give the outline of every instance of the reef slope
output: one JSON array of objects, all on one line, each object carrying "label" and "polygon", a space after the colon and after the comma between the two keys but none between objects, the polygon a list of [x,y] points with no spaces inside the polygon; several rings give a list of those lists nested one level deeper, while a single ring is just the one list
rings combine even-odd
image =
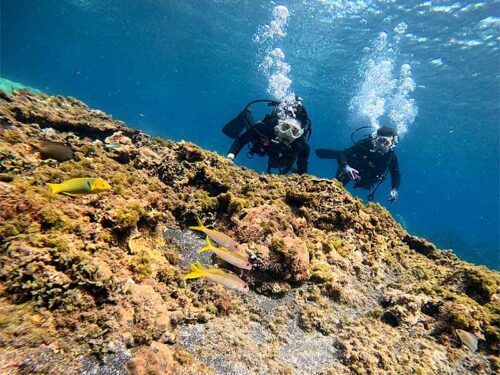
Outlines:
[{"label": "reef slope", "polygon": [[[353,198],[337,181],[305,176],[267,176],[233,165],[222,157],[185,142],[178,143],[152,138],[73,98],[53,97],[21,90],[10,94],[0,93],[0,373],[177,374],[388,374],[498,373],[499,336],[499,273],[461,261],[452,254],[406,232],[383,207]],[[197,215],[210,227],[227,233],[244,245],[252,255],[254,270],[240,271],[197,251],[203,244],[203,237],[186,228],[195,224]],[[248,294],[237,293],[203,280],[182,280],[189,263],[199,259],[206,265],[216,263],[239,274],[251,286]],[[75,197],[49,194],[47,185],[76,177],[100,177],[110,182],[112,190],[104,194]],[[30,150],[29,144],[44,139],[68,143],[76,153],[74,161],[42,160]],[[476,354],[460,343],[455,329],[469,330],[481,339]]]}]

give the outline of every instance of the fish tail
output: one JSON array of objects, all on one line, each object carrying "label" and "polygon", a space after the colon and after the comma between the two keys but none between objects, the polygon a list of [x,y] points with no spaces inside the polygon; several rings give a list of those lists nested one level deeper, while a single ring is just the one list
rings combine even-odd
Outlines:
[{"label": "fish tail", "polygon": [[208,236],[206,238],[206,246],[200,249],[198,252],[199,253],[206,251],[211,251],[216,249],[212,244]]},{"label": "fish tail", "polygon": [[48,184],[49,190],[52,195],[54,195],[60,192],[60,184]]},{"label": "fish tail", "polygon": [[198,216],[196,216],[198,224],[198,226],[190,226],[189,228],[193,230],[202,231],[202,232],[206,229],[201,221]]},{"label": "fish tail", "polygon": [[191,272],[184,276],[183,278],[184,280],[189,279],[193,279],[198,278],[203,276],[205,272],[204,273],[205,269],[204,268],[198,260],[197,265],[193,264],[190,264],[190,266]]}]

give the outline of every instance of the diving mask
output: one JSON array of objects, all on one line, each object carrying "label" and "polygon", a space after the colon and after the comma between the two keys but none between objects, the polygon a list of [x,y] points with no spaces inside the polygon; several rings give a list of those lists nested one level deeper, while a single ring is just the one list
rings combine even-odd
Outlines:
[{"label": "diving mask", "polygon": [[394,139],[393,137],[381,136],[376,136],[374,142],[375,150],[383,154],[384,154],[394,149],[395,145]]},{"label": "diving mask", "polygon": [[284,141],[287,143],[291,143],[299,138],[303,135],[304,131],[302,128],[301,124],[298,120],[291,118],[287,118],[282,120],[278,120],[278,124],[275,127],[276,136],[279,141]]}]

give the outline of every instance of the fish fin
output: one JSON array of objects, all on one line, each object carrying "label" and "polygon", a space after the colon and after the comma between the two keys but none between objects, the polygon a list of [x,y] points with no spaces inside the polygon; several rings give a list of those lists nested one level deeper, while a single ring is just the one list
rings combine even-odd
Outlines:
[{"label": "fish fin", "polygon": [[189,228],[193,230],[202,231],[202,232],[206,229],[198,216],[196,216],[197,222],[198,222],[198,226],[190,226]]},{"label": "fish fin", "polygon": [[28,143],[29,148],[30,146],[31,152],[39,152],[40,148],[40,146],[33,143]]},{"label": "fish fin", "polygon": [[79,193],[75,193],[63,192],[61,193],[69,196],[78,197],[85,195],[87,194]]},{"label": "fish fin", "polygon": [[211,251],[215,249],[215,248],[212,244],[208,236],[206,238],[206,246],[200,249],[198,252],[199,253],[206,251]]},{"label": "fish fin", "polygon": [[190,266],[191,272],[184,276],[183,278],[184,280],[188,279],[192,279],[202,277],[204,274],[204,269],[201,263],[197,262],[198,264],[198,266],[194,264],[190,264]]},{"label": "fish fin", "polygon": [[191,272],[189,273],[183,277],[183,280],[192,279],[198,278],[204,276],[201,273],[197,272]]}]

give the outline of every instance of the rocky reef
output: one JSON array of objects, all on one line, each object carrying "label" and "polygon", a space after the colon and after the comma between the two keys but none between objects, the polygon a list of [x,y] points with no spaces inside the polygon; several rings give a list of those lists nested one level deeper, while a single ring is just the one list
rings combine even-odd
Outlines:
[{"label": "rocky reef", "polygon": [[[355,199],[336,181],[307,176],[270,176],[233,165],[222,157],[186,142],[177,143],[150,137],[73,98],[53,97],[22,90],[0,95],[0,373],[131,374],[407,374],[494,373],[499,371],[500,274],[459,260],[456,256],[406,232],[382,206]],[[251,255],[253,270],[239,270],[198,250],[204,245],[203,237],[187,229],[196,223],[196,215],[208,226],[234,237]],[[217,264],[235,272],[250,285],[250,292],[242,295],[206,280],[183,280],[189,264],[199,259],[204,265]],[[112,185],[110,192],[80,197],[50,194],[46,185],[77,177],[101,177]],[[69,144],[76,156],[65,162],[39,158],[29,145],[44,139]],[[455,330],[466,330],[480,338],[478,351],[474,353],[460,342]]]}]

